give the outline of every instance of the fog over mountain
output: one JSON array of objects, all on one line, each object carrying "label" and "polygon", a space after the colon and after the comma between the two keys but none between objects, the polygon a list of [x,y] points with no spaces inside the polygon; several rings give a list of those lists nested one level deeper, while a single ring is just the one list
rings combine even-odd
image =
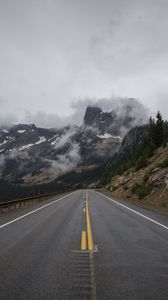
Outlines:
[{"label": "fog over mountain", "polygon": [[81,125],[81,123],[88,105],[101,107],[105,111],[112,111],[117,112],[117,115],[120,115],[121,118],[123,113],[125,116],[125,109],[128,104],[132,107],[132,112],[131,112],[136,120],[136,124],[144,122],[146,120],[149,113],[148,109],[139,101],[134,99],[125,98],[117,97],[113,97],[111,98],[94,99],[88,98],[84,99],[80,99],[71,103],[71,108],[72,112],[68,116],[64,116],[60,117],[59,115],[55,114],[48,114],[44,112],[39,112],[35,114],[27,113],[25,118],[22,121],[22,123],[27,123],[31,124],[31,123],[35,124],[40,127],[50,128],[53,127],[59,128],[66,125],[71,124]]},{"label": "fog over mountain", "polygon": [[[102,164],[115,153],[119,150],[122,141],[126,133],[132,128],[147,123],[147,112],[143,105],[135,99],[102,99],[95,102],[88,99],[88,105],[82,117],[86,102],[80,102],[76,103],[74,114],[67,119],[73,123],[67,126],[56,128],[41,128],[31,124],[20,124],[10,127],[0,127],[0,177],[12,183],[31,184],[50,182],[54,179],[72,170],[78,173],[88,170],[93,170]],[[73,122],[80,123],[74,126]]]},{"label": "fog over mountain", "polygon": [[1,127],[5,126],[9,127],[15,124],[19,123],[34,124],[39,127],[50,128],[60,128],[67,125],[81,125],[86,109],[88,105],[92,106],[96,106],[100,107],[104,111],[109,112],[107,111],[112,111],[122,118],[122,115],[126,116],[125,115],[127,107],[130,106],[132,110],[128,111],[135,119],[135,125],[137,125],[145,122],[149,115],[149,109],[142,104],[142,102],[136,99],[120,97],[113,97],[109,98],[105,98],[99,99],[92,98],[80,99],[71,103],[71,112],[68,116],[64,116],[64,114],[61,118],[58,114],[54,113],[50,114],[42,111],[35,113],[26,112],[24,118],[18,118],[17,115],[11,114],[5,116],[0,118],[0,125]]}]

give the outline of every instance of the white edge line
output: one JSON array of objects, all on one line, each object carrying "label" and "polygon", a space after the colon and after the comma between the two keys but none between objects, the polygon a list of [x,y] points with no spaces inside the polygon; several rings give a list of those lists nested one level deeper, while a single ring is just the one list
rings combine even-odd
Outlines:
[{"label": "white edge line", "polygon": [[13,223],[30,215],[49,206],[66,198],[74,193],[74,192],[71,193],[62,197],[51,202],[36,209],[17,218],[10,221],[2,225],[0,225],[0,229],[9,225],[12,223]]},{"label": "white edge line", "polygon": [[125,208],[130,211],[148,220],[149,221],[154,223],[162,227],[167,230],[168,230],[168,227],[156,221],[155,220],[148,217],[140,213],[133,209],[132,209],[125,205],[120,203],[120,202],[117,201],[113,199],[108,197],[103,194],[96,191],[94,192],[99,193],[97,194],[101,195],[105,198],[111,201],[112,202],[113,202],[120,206]]}]

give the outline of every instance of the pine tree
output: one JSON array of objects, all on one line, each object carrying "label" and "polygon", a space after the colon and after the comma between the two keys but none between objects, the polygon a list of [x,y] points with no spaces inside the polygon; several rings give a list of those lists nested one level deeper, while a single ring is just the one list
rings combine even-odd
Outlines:
[{"label": "pine tree", "polygon": [[160,114],[159,110],[156,116],[156,120],[154,124],[153,129],[151,133],[152,133],[152,137],[154,145],[157,149],[159,147],[163,144],[164,138],[164,121],[163,121],[161,113]]},{"label": "pine tree", "polygon": [[155,119],[151,117],[150,116],[149,123],[149,143],[152,144],[153,144],[153,138],[155,134],[155,128],[156,124],[155,123]]}]

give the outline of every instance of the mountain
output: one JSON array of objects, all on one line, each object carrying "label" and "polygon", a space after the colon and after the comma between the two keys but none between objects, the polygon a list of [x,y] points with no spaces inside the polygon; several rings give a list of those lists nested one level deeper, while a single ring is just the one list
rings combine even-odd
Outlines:
[{"label": "mountain", "polygon": [[19,124],[9,128],[0,128],[0,172],[1,178],[9,183],[27,185],[48,183],[62,176],[66,176],[67,172],[74,172],[79,175],[83,172],[94,171],[103,164],[116,153],[121,150],[122,141],[125,133],[135,124],[136,116],[130,113],[132,109],[127,105],[122,113],[118,110],[105,112],[99,107],[93,106],[88,106],[83,120],[81,120],[81,126],[68,126],[58,129],[53,128],[51,129],[38,128],[33,124]]},{"label": "mountain", "polygon": [[106,183],[106,189],[111,192],[114,196],[127,199],[131,197],[131,201],[141,201],[141,205],[150,205],[164,208],[168,208],[168,129],[168,122],[163,120],[160,112],[158,112],[155,119],[150,118],[149,124],[131,129],[124,138],[119,151],[111,158],[108,161],[105,165],[103,177],[104,177],[104,186]]},{"label": "mountain", "polygon": [[135,119],[135,117],[134,116],[130,114],[129,107],[125,108],[125,110],[122,116],[120,116],[119,111],[103,112],[101,108],[97,107],[93,107],[89,106],[88,108],[87,106],[86,112],[84,118],[84,125],[88,127],[94,128],[94,129],[99,131],[102,135],[106,132],[112,135],[117,136],[122,136],[123,134],[123,129],[125,134],[125,132],[126,132],[134,126],[132,124]]},{"label": "mountain", "polygon": [[107,159],[106,168],[108,170],[115,170],[120,167],[124,165],[128,162],[130,161],[130,160],[134,155],[137,149],[142,146],[143,148],[144,143],[148,136],[149,132],[149,126],[147,123],[146,125],[138,126],[135,127],[128,131],[128,132],[123,139],[121,144],[120,148],[117,153],[108,160]]}]

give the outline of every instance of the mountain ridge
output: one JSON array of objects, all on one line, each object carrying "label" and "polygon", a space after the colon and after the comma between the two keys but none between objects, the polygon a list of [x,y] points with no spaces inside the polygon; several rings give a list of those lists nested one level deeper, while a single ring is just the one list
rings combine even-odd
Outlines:
[{"label": "mountain ridge", "polygon": [[0,173],[3,178],[10,183],[17,184],[27,185],[47,183],[52,181],[68,172],[72,171],[81,172],[95,169],[105,163],[112,156],[119,151],[125,132],[128,132],[133,126],[133,121],[135,121],[135,116],[130,116],[130,111],[127,116],[128,110],[127,104],[124,109],[125,115],[119,111],[103,111],[102,108],[94,106],[88,106],[80,126],[74,125],[69,125],[59,129],[55,128],[48,129],[44,128],[39,128],[32,124],[18,124],[10,128],[0,128]]}]

